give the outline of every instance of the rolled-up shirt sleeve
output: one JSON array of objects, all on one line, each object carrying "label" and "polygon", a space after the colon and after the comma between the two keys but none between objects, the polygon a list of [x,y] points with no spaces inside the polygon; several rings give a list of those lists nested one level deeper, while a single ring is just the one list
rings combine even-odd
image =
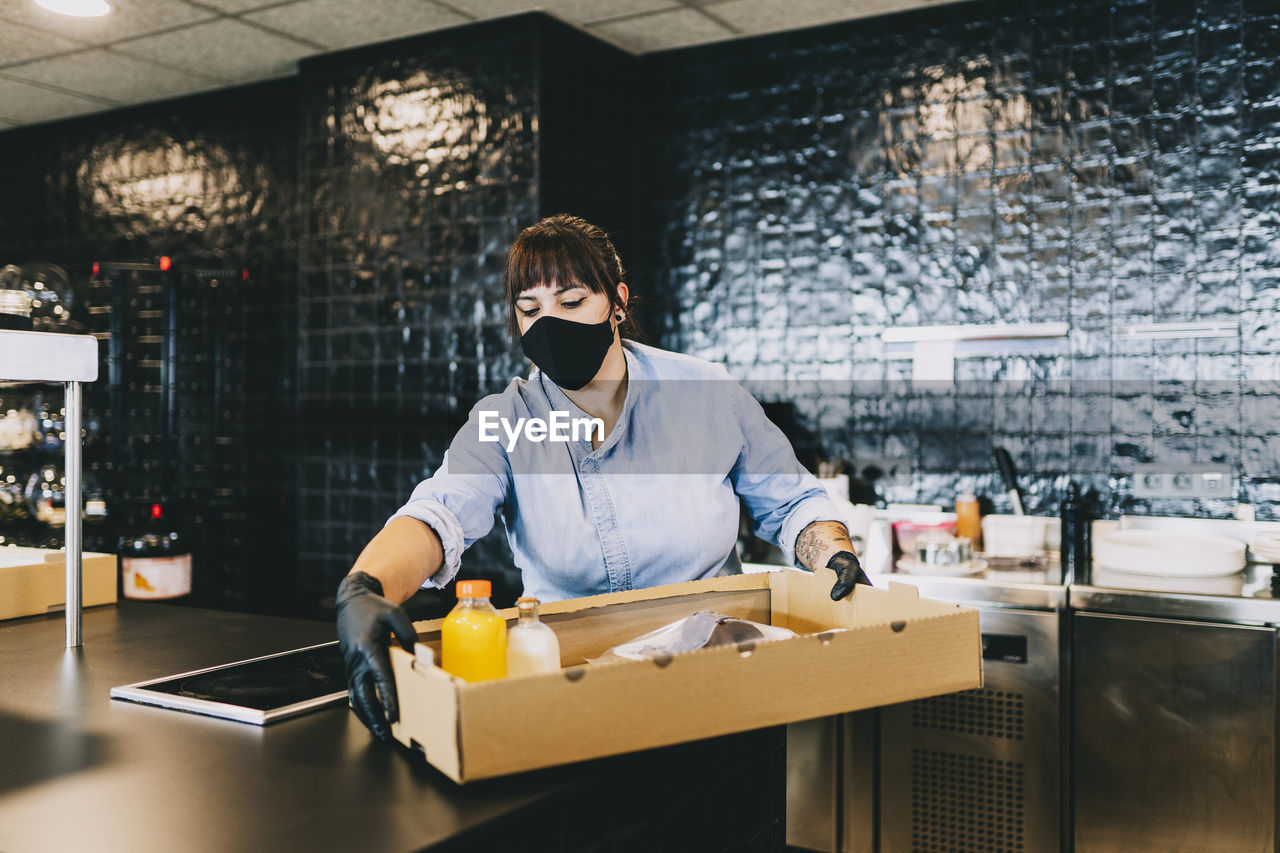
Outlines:
[{"label": "rolled-up shirt sleeve", "polygon": [[779,428],[767,418],[761,406],[745,389],[732,380],[732,405],[742,437],[742,447],[730,475],[735,489],[752,520],[757,535],[776,544],[782,551],[788,562],[796,565],[795,546],[798,536],[808,525],[818,521],[844,521],[838,507],[821,486],[817,479],[800,464],[789,441]]},{"label": "rolled-up shirt sleeve", "polygon": [[423,587],[443,588],[458,574],[462,552],[492,529],[496,511],[505,503],[509,491],[510,475],[509,462],[500,442],[481,442],[479,436],[478,411],[499,409],[496,398],[485,398],[472,409],[467,422],[457,433],[444,455],[441,466],[429,477],[416,486],[407,502],[389,518],[412,517],[428,525],[440,539],[444,554],[442,568],[425,581]]}]

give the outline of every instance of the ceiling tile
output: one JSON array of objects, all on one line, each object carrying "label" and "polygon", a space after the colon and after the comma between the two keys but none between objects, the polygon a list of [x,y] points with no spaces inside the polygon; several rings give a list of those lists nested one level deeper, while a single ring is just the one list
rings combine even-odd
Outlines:
[{"label": "ceiling tile", "polygon": [[295,74],[297,59],[316,53],[316,49],[295,40],[276,35],[233,19],[225,18],[130,41],[112,47],[115,51],[163,63],[178,64],[191,72],[229,82]]},{"label": "ceiling tile", "polygon": [[0,67],[84,47],[84,43],[19,24],[7,23],[0,23]]},{"label": "ceiling tile", "polygon": [[800,28],[870,16],[928,4],[929,0],[860,0],[856,4],[845,0],[728,0],[711,4],[703,4],[703,8],[744,34],[759,34]]},{"label": "ceiling tile", "polygon": [[628,50],[639,52],[668,49],[730,37],[734,34],[732,30],[693,9],[683,8],[676,10],[662,12],[598,24],[588,28]]},{"label": "ceiling tile", "polygon": [[29,26],[70,38],[98,44],[214,18],[217,12],[199,8],[179,0],[110,0],[114,8],[108,15],[94,18],[77,18],[47,11],[29,0],[6,0],[0,7],[0,20]]},{"label": "ceiling tile", "polygon": [[330,48],[343,48],[382,41],[466,23],[468,18],[424,0],[365,0],[356,4],[349,0],[302,0],[289,4],[246,14],[243,18]]},{"label": "ceiling tile", "polygon": [[12,78],[42,84],[71,92],[127,104],[155,100],[209,88],[217,83],[207,78],[197,77],[105,49],[92,49],[51,59],[40,60],[4,69],[4,74]]},{"label": "ceiling tile", "polygon": [[250,10],[279,4],[280,0],[194,0],[201,5],[212,7],[227,13],[235,14]]},{"label": "ceiling tile", "polygon": [[479,19],[510,15],[531,11],[542,8],[541,0],[450,0],[450,5]]},{"label": "ceiling tile", "polygon": [[679,4],[670,0],[608,0],[604,3],[599,0],[543,0],[541,6],[544,10],[572,23],[578,24],[587,22],[604,21],[619,17],[665,10],[679,9]]},{"label": "ceiling tile", "polygon": [[660,10],[679,8],[679,0],[452,0],[451,5],[480,19],[511,15],[536,10],[546,11],[570,23],[578,23],[607,20],[623,16]]},{"label": "ceiling tile", "polygon": [[0,76],[0,110],[3,114],[3,120],[21,124],[29,124],[107,109],[108,105],[101,102],[62,93]]}]

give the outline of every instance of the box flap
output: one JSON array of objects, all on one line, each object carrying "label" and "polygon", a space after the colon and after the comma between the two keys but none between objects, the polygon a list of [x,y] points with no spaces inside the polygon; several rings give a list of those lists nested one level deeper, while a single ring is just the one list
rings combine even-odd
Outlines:
[{"label": "box flap", "polygon": [[821,568],[817,574],[794,572],[772,574],[774,622],[802,634],[816,633],[834,627],[851,627],[886,623],[945,614],[957,609],[958,605],[920,598],[916,585],[890,581],[886,588],[858,585],[849,596],[839,601],[831,601],[830,590],[835,581],[835,572]]},{"label": "box flap", "polygon": [[[458,725],[457,695],[454,680],[446,673],[435,666],[418,666],[413,655],[394,645],[389,649],[401,711],[400,720],[392,725],[392,735],[405,745],[421,750],[428,762],[458,783],[463,781]],[[421,709],[430,709],[429,715],[421,713]]]},{"label": "box flap", "polygon": [[639,589],[550,602],[540,606],[540,613],[555,613],[576,612],[619,604],[656,599],[684,597],[699,593],[732,590],[768,589],[773,572],[752,574],[739,574]]}]

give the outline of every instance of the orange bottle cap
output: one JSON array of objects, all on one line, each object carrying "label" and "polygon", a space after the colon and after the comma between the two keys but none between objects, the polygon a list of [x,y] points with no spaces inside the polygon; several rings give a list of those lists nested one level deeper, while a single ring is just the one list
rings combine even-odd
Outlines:
[{"label": "orange bottle cap", "polygon": [[458,581],[456,588],[458,598],[488,598],[491,594],[491,582],[487,580],[469,580],[465,581]]}]

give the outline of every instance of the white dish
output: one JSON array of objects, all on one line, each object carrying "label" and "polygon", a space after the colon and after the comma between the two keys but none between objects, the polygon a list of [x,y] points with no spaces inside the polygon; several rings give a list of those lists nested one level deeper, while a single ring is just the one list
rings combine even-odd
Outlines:
[{"label": "white dish", "polygon": [[900,557],[895,564],[898,571],[903,573],[925,575],[949,577],[960,577],[978,574],[986,570],[988,564],[986,560],[980,559],[974,559],[966,563],[947,566],[931,565],[923,564],[910,557]]},{"label": "white dish", "polygon": [[1091,585],[1101,587],[1149,590],[1167,592],[1233,596],[1242,594],[1244,583],[1244,575],[1240,573],[1228,576],[1205,578],[1181,577],[1160,577],[1135,573],[1125,573],[1096,567],[1091,578]]},{"label": "white dish", "polygon": [[1217,535],[1175,533],[1167,530],[1112,530],[1095,536],[1093,543],[1093,557],[1099,567],[1123,573],[1169,577],[1221,577],[1235,574],[1245,567],[1245,544],[1237,540]]}]

